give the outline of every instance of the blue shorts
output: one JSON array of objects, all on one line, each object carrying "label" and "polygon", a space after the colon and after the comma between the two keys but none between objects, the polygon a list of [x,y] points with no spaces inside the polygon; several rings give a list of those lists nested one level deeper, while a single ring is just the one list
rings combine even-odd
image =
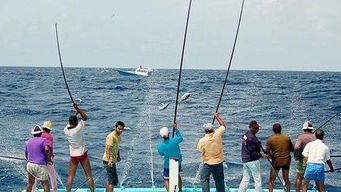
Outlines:
[{"label": "blue shorts", "polygon": [[[169,180],[169,168],[164,168],[163,172],[163,176],[164,180]],[[181,165],[179,168],[179,172],[183,171],[181,169]]]},{"label": "blue shorts", "polygon": [[304,176],[305,179],[308,180],[313,180],[317,181],[324,182],[325,178],[324,171],[325,171],[324,166],[324,164],[318,163],[309,163],[308,161],[306,169]]}]

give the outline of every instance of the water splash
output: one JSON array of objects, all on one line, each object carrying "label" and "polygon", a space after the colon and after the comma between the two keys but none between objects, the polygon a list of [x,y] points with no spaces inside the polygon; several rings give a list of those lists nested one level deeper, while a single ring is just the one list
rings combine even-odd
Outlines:
[{"label": "water splash", "polygon": [[195,178],[192,184],[192,186],[196,186],[196,184],[200,183],[200,179],[199,179],[201,168],[202,170],[203,163],[200,163],[198,169],[197,169]]}]

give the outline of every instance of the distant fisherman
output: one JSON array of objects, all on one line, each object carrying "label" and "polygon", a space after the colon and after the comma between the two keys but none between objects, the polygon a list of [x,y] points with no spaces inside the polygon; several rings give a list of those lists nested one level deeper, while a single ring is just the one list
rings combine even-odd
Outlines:
[{"label": "distant fisherman", "polygon": [[330,158],[330,151],[327,145],[326,145],[322,142],[324,137],[324,132],[322,129],[318,129],[315,133],[316,140],[311,142],[306,145],[303,151],[304,161],[307,162],[306,170],[304,175],[304,179],[303,192],[307,192],[307,190],[310,180],[314,180],[318,189],[320,192],[324,192],[326,191],[324,183],[325,177],[325,162],[327,162],[331,172],[334,172],[334,170],[331,159]]},{"label": "distant fisherman", "polygon": [[272,160],[272,165],[274,168],[270,167],[269,188],[269,192],[272,192],[274,188],[274,184],[277,174],[278,174],[280,169],[282,169],[282,175],[285,182],[285,184],[287,191],[290,191],[290,187],[289,172],[290,168],[291,158],[290,152],[294,152],[294,147],[289,136],[286,135],[281,133],[282,128],[280,124],[279,123],[275,123],[274,125],[273,123],[273,129],[274,135],[268,138],[266,146],[266,150],[267,154],[269,154]]},{"label": "distant fisherman", "polygon": [[295,160],[298,160],[296,172],[297,172],[296,181],[295,188],[296,186],[296,192],[300,192],[300,191],[302,184],[303,176],[305,172],[306,167],[306,163],[303,161],[303,157],[302,153],[307,143],[308,144],[310,142],[315,140],[315,136],[312,132],[313,130],[313,125],[308,121],[303,124],[303,131],[305,132],[298,137],[294,146],[294,156]]},{"label": "distant fisherman", "polygon": [[[164,141],[159,144],[158,145],[158,151],[161,156],[164,156],[164,163],[163,178],[165,183],[165,187],[169,192],[169,161],[170,157],[174,157],[178,158],[179,164],[179,172],[181,171],[182,155],[181,153],[179,144],[183,141],[183,138],[179,130],[176,123],[175,124],[174,122],[173,127],[175,130],[176,136],[172,138],[169,137],[169,131],[167,127],[162,127],[160,130],[160,134]],[[179,184],[178,184],[180,192],[182,191],[182,183],[181,178],[179,173]]]},{"label": "distant fisherman", "polygon": [[41,181],[44,191],[45,192],[49,192],[50,190],[48,180],[48,175],[46,165],[48,164],[52,165],[53,163],[51,160],[49,148],[48,143],[46,139],[41,137],[43,130],[40,126],[36,125],[32,130],[31,133],[34,137],[30,139],[26,142],[25,150],[25,154],[27,161],[28,182],[26,190],[27,192],[31,192],[32,190],[33,185],[36,179]]},{"label": "distant fisherman", "polygon": [[224,120],[220,117],[218,113],[214,113],[214,116],[218,122],[220,126],[216,131],[211,123],[206,123],[204,126],[205,132],[205,136],[199,140],[197,148],[201,153],[201,159],[203,162],[203,166],[200,175],[200,179],[202,187],[203,192],[210,192],[209,184],[209,180],[211,173],[214,179],[217,192],[225,192],[224,177],[223,165],[224,159],[224,153],[223,149],[222,136],[226,128]]},{"label": "distant fisherman", "polygon": [[[90,187],[91,192],[95,192],[94,183],[92,176],[90,162],[87,153],[87,148],[85,147],[85,143],[83,135],[83,130],[85,123],[88,118],[85,112],[82,110],[74,102],[73,106],[76,110],[76,114],[69,117],[69,122],[64,129],[64,132],[69,142],[70,156],[68,175],[67,184],[67,192],[71,192],[71,189],[74,178],[78,164],[81,163],[87,179],[88,179],[89,189]],[[83,119],[78,122],[77,114],[81,114],[80,115]]]},{"label": "distant fisherman", "polygon": [[249,122],[249,131],[247,131],[244,135],[242,139],[242,150],[243,172],[243,177],[241,182],[239,186],[238,192],[246,192],[249,182],[251,176],[253,177],[255,186],[255,191],[258,192],[262,192],[262,185],[261,170],[259,158],[266,158],[270,157],[266,154],[262,154],[260,153],[261,147],[261,143],[256,136],[256,134],[259,130],[260,126],[258,125],[257,121],[253,120]]},{"label": "distant fisherman", "polygon": [[[45,121],[42,127],[43,131],[42,135],[40,136],[43,138],[45,138],[48,144],[49,150],[52,158],[54,157],[53,150],[53,135],[50,133],[52,129],[53,123],[50,121]],[[53,191],[56,192],[58,191],[57,182],[57,174],[54,167],[54,164],[47,164],[47,170],[50,180]],[[32,188],[33,192],[35,190],[37,182],[37,178]]]},{"label": "distant fisherman", "polygon": [[121,160],[120,154],[119,150],[121,141],[121,135],[124,129],[125,125],[122,121],[118,121],[115,125],[115,130],[108,134],[106,138],[105,151],[103,157],[103,163],[106,168],[107,174],[108,179],[106,187],[106,192],[112,192],[114,188],[114,187],[118,185],[118,179],[116,167],[116,162],[120,162]]}]

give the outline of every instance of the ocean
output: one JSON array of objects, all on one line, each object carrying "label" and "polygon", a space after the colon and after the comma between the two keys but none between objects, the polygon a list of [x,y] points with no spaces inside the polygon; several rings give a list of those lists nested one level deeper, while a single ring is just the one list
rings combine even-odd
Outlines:
[{"label": "ocean", "polygon": [[[116,121],[124,121],[127,127],[122,135],[121,154],[122,161],[117,166],[120,184],[126,187],[163,187],[162,173],[163,159],[157,152],[156,145],[162,141],[158,130],[164,126],[171,127],[174,115],[178,70],[155,69],[150,77],[130,76],[121,76],[113,68],[64,68],[72,95],[82,100],[78,105],[88,114],[89,119],[85,128],[85,137],[93,173],[97,187],[104,187],[106,183],[106,173],[101,171],[105,140],[106,135],[111,132]],[[294,143],[301,132],[303,122],[309,120],[317,127],[341,110],[341,72],[297,72],[275,71],[231,71],[219,112],[227,125],[227,130],[223,136],[226,165],[224,169],[226,184],[237,188],[242,177],[241,146],[241,137],[248,129],[249,120],[257,120],[261,126],[257,135],[264,147],[268,137],[272,135],[272,124],[279,122],[282,126],[282,133],[289,135]],[[47,120],[51,120],[54,124],[52,132],[54,139],[55,166],[60,178],[59,188],[63,188],[67,179],[69,154],[68,143],[63,131],[69,117],[74,111],[64,84],[60,68],[22,67],[0,67],[0,155],[24,157],[24,142],[31,137],[30,132],[36,123],[40,125]],[[212,121],[225,75],[225,70],[184,70],[180,91],[180,96],[187,92],[191,93],[190,98],[179,105],[178,110],[177,122],[184,137],[181,147],[183,157],[182,174],[184,187],[200,186],[198,171],[200,164],[200,154],[196,149],[197,142],[204,134],[202,124]],[[0,191],[12,191],[17,192],[25,188],[27,180],[24,161],[0,158]],[[324,141],[329,147],[332,155],[340,155],[341,119],[339,115],[323,127],[326,133]],[[326,173],[326,186],[329,191],[341,191],[341,172]],[[264,188],[268,187],[268,178],[270,170],[269,162],[261,159],[263,184]],[[83,171],[79,165],[73,187],[78,187],[85,179]],[[292,189],[294,189],[296,161],[291,162],[290,177]],[[341,168],[341,159],[333,158],[334,168]],[[169,103],[169,107],[161,112],[159,108],[160,103]],[[276,180],[276,188],[282,187]],[[252,181],[249,188],[253,188]]]}]

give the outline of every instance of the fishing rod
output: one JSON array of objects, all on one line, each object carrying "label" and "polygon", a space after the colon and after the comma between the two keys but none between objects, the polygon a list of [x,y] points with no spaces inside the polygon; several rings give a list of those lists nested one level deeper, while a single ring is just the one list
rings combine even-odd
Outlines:
[{"label": "fishing rod", "polygon": [[[341,168],[338,168],[336,169],[333,170],[336,171],[341,170]],[[331,170],[327,170],[326,172],[325,170],[325,173],[332,172]]]},{"label": "fishing rod", "polygon": [[341,157],[341,155],[331,155],[333,156],[329,156],[332,157]]},{"label": "fishing rod", "polygon": [[[176,101],[175,108],[174,121],[172,122],[176,123],[176,119],[177,113],[178,104],[179,94],[180,86],[182,71],[183,62],[185,47],[187,35],[188,26],[190,13],[191,8],[192,0],[190,0],[189,3],[187,15],[186,25],[184,35],[182,50],[181,59],[179,74],[178,81],[177,90]],[[174,137],[175,130],[173,127],[173,130],[172,137]]]},{"label": "fishing rod", "polygon": [[[289,192],[286,188],[278,174],[277,172],[276,174],[276,171],[273,165],[272,164],[272,163],[269,157],[267,157],[267,159],[271,166],[275,171],[276,176],[277,178],[280,182],[284,190],[284,191]],[[260,143],[261,150],[262,150],[265,155],[266,153],[262,145]]]},{"label": "fishing rod", "polygon": [[312,132],[314,133],[319,129],[320,129],[324,126],[334,118],[340,114],[341,114],[341,111],[339,111],[339,112],[335,114],[335,115],[330,118],[324,123],[315,130]]},{"label": "fishing rod", "polygon": [[58,51],[59,59],[60,63],[63,76],[66,87],[71,100],[73,104],[75,103],[70,91],[66,78],[63,65],[61,55],[59,42],[58,33],[57,24],[56,22],[55,27],[56,39]]},{"label": "fishing rod", "polygon": [[[232,51],[230,57],[229,63],[225,78],[223,86],[221,92],[219,100],[217,105],[215,113],[216,112],[218,112],[223,95],[224,91],[227,81],[230,70],[231,64],[233,59],[235,47],[236,47],[236,43],[238,38],[239,30],[242,17],[244,5],[244,1],[246,0],[242,0],[242,3],[240,11],[238,24],[236,32],[233,46]],[[215,117],[213,117],[212,123],[213,125],[215,121]]]},{"label": "fishing rod", "polygon": [[12,156],[0,155],[1,158],[5,158],[19,160],[26,161],[26,158],[16,157]]},{"label": "fishing rod", "polygon": [[109,166],[104,166],[104,167],[100,169],[100,170],[93,174],[93,176],[88,178],[81,183],[75,190],[72,191],[75,192],[87,182],[92,178],[95,178],[93,177],[97,175],[100,176],[100,173],[108,167]]}]

